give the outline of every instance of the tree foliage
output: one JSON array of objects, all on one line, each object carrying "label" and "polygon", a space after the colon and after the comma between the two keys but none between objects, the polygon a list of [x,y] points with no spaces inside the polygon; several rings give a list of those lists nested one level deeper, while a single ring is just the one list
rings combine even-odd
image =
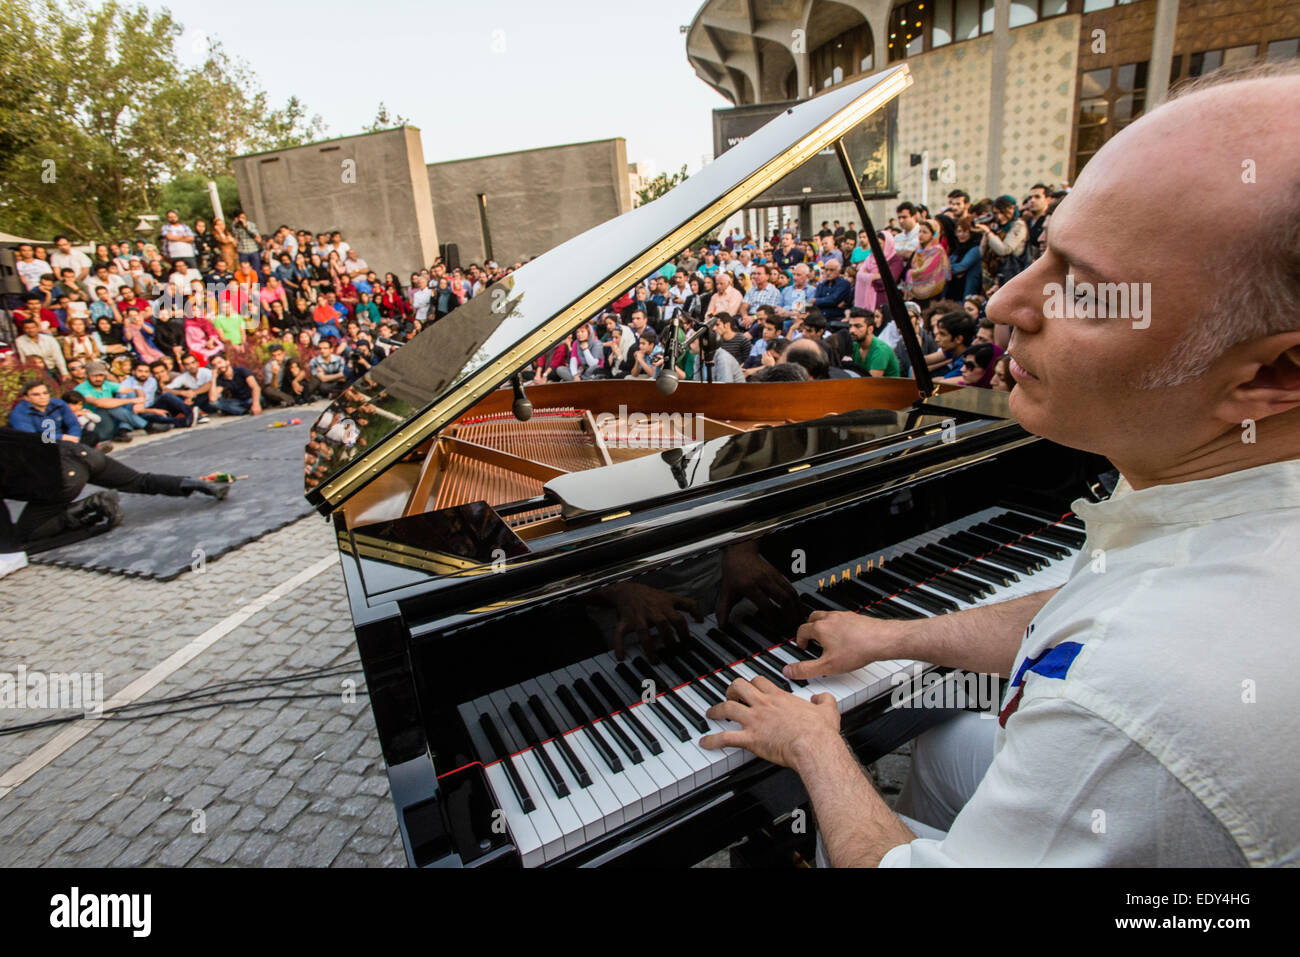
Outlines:
[{"label": "tree foliage", "polygon": [[378,106],[375,118],[371,123],[363,128],[362,132],[367,133],[378,132],[403,126],[409,124],[409,118],[396,113],[390,113],[384,102],[381,101]]},{"label": "tree foliage", "polygon": [[656,199],[665,194],[688,178],[687,167],[684,163],[679,172],[671,175],[661,173],[654,177],[643,187],[637,191],[638,206],[643,205]]},{"label": "tree foliage", "polygon": [[63,231],[80,240],[130,234],[140,212],[162,213],[166,184],[182,177],[218,178],[232,174],[232,156],[293,145],[319,138],[324,128],[319,116],[308,119],[304,105],[292,97],[283,107],[273,107],[246,63],[225,53],[219,42],[210,42],[201,64],[188,67],[176,48],[183,29],[166,10],[157,12],[111,0],[98,7],[76,0],[64,3],[6,0],[0,6],[0,218],[4,231],[42,237]]}]

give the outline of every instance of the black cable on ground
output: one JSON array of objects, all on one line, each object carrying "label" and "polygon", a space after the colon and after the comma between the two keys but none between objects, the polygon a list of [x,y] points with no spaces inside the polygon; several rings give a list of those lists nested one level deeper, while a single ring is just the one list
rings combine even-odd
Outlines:
[{"label": "black cable on ground", "polygon": [[[90,716],[83,713],[56,716],[23,724],[0,728],[0,736],[8,735],[83,720],[104,720],[127,721],[183,713],[232,704],[249,704],[275,700],[314,699],[336,697],[340,692],[306,692],[214,701],[183,708],[164,708],[160,710],[145,712],[149,708],[156,708],[160,705],[174,704],[262,687],[273,687],[295,682],[342,676],[361,673],[354,667],[340,665],[313,669],[282,675],[272,675],[255,678],[227,680],[165,697],[130,703]],[[369,693],[359,688],[357,693],[363,695]]]}]

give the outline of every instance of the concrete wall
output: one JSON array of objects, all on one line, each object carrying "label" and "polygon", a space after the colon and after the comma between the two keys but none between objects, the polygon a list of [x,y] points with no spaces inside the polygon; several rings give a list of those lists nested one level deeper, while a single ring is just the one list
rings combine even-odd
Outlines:
[{"label": "concrete wall", "polygon": [[340,138],[305,146],[237,157],[233,164],[242,207],[266,235],[282,224],[317,232],[338,229],[373,269],[405,275],[431,263],[437,254],[438,240],[419,130],[412,126],[393,130]]},{"label": "concrete wall", "polygon": [[[625,140],[619,138],[429,164],[426,175],[441,242],[458,244],[461,264],[492,258],[504,264],[535,256],[582,232],[631,209],[632,203]],[[479,195],[484,195],[491,256],[485,250]]]}]

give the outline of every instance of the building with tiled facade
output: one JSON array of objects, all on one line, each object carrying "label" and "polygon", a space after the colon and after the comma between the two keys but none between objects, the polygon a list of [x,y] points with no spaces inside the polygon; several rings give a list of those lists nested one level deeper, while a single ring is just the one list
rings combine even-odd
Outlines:
[{"label": "building with tiled facade", "polygon": [[[687,29],[687,57],[700,78],[737,106],[799,100],[905,60],[916,82],[899,100],[897,184],[901,198],[919,199],[924,176],[931,207],[955,185],[977,197],[1007,193],[1020,199],[1035,182],[1069,183],[1106,139],[1162,99],[1177,82],[1241,61],[1300,56],[1300,4],[1264,0],[831,0],[707,0]],[[854,218],[851,206],[826,206],[804,211],[813,219]],[[885,202],[877,202],[871,215],[888,219]],[[926,165],[909,166],[909,156],[925,153]]]}]

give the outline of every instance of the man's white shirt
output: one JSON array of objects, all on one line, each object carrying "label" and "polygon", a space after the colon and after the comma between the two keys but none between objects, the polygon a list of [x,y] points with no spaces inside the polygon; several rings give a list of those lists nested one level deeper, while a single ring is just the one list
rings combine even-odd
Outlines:
[{"label": "man's white shirt", "polygon": [[894,237],[895,249],[900,255],[909,256],[917,251],[919,247],[919,220],[910,231],[901,231]]},{"label": "man's white shirt", "polygon": [[1026,633],[1006,696],[992,765],[943,840],[921,839],[890,849],[881,866],[1039,865],[1068,866],[1300,865],[1300,803],[1294,795],[1300,760],[1296,702],[1300,700],[1300,644],[1295,638],[1300,609],[1300,459],[1201,480],[1134,491],[1123,480],[1109,501],[1074,503],[1087,528],[1087,540],[1066,585],[1041,609]]},{"label": "man's white shirt", "polygon": [[49,263],[43,260],[34,258],[28,263],[21,260],[16,260],[16,267],[25,290],[31,290],[39,286],[39,280],[42,275],[54,275]]}]

